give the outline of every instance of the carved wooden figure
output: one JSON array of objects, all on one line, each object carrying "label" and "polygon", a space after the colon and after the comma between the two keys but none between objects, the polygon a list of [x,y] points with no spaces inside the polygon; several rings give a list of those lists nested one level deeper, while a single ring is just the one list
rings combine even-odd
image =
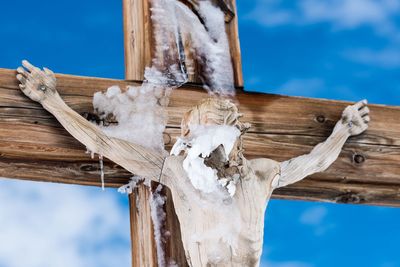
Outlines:
[{"label": "carved wooden figure", "polygon": [[[274,189],[294,183],[314,173],[324,171],[335,161],[348,137],[360,134],[367,129],[370,118],[366,100],[361,101],[345,109],[341,118],[336,125],[330,137],[324,142],[319,144],[308,154],[283,162],[261,158],[247,161],[243,156],[241,137],[250,126],[241,122],[237,107],[230,100],[207,99],[186,113],[182,119],[181,138],[173,150],[176,155],[167,156],[150,150],[138,145],[107,136],[98,128],[67,106],[56,91],[56,79],[53,72],[45,68],[41,70],[24,60],[23,67],[18,68],[18,78],[21,90],[33,100],[41,103],[45,109],[54,115],[70,134],[92,151],[108,158],[136,175],[159,182],[169,187],[172,193],[174,204],[180,223],[183,243],[187,260],[190,266],[258,266],[262,250],[265,208]],[[228,126],[237,131],[237,138],[230,150],[223,146],[224,142],[215,145],[215,149],[208,155],[200,157],[200,166],[204,163],[205,170],[211,168],[219,181],[217,191],[207,192],[194,185],[190,166],[184,163],[193,148],[191,142],[196,138],[194,129],[200,125],[206,127]],[[180,147],[185,151],[184,155],[179,155]]]}]

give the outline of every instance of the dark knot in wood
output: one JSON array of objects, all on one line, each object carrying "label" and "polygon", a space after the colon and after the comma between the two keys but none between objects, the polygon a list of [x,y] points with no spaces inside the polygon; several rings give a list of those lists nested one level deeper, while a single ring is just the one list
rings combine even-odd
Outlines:
[{"label": "dark knot in wood", "polygon": [[327,120],[326,119],[324,115],[319,115],[316,117],[316,121],[319,123],[323,123]]},{"label": "dark knot in wood", "polygon": [[361,203],[365,201],[364,197],[363,197],[356,193],[351,192],[347,192],[340,195],[335,199],[336,203],[353,204],[357,204]]},{"label": "dark knot in wood", "polygon": [[80,171],[89,172],[98,171],[98,165],[96,164],[85,164],[80,166]]},{"label": "dark knot in wood", "polygon": [[357,153],[353,155],[353,162],[357,164],[361,164],[365,162],[366,159],[365,158],[363,155],[359,154],[357,154]]}]

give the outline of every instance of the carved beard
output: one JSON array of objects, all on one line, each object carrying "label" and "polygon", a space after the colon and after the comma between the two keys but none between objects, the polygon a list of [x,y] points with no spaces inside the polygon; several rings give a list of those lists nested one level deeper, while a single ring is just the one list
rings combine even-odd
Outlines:
[{"label": "carved beard", "polygon": [[[204,163],[207,166],[217,171],[217,172],[218,179],[226,179],[231,180],[232,178],[235,174],[239,174],[239,170],[236,164],[232,164],[232,157],[228,155],[225,155],[225,151],[222,145],[220,145],[207,157],[205,158]],[[230,158],[227,161],[226,158]]]}]

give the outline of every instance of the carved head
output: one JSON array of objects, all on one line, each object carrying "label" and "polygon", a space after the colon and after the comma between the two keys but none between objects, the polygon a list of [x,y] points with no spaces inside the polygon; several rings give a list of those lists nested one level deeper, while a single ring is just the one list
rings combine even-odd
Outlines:
[{"label": "carved head", "polygon": [[218,184],[226,188],[230,195],[233,196],[236,189],[236,182],[248,172],[245,167],[242,146],[242,136],[251,125],[240,122],[239,118],[242,116],[238,111],[237,106],[229,100],[214,98],[209,98],[204,100],[184,114],[181,124],[181,137],[177,140],[170,153],[177,156],[183,150],[187,156],[183,162],[183,167],[187,173],[194,187],[204,192],[210,192],[218,188]]},{"label": "carved head", "polygon": [[236,126],[243,135],[250,126],[249,124],[240,123],[239,119],[243,115],[238,112],[238,108],[234,103],[227,99],[208,98],[203,100],[197,105],[185,113],[183,116],[181,124],[181,137],[188,137],[190,134],[190,127],[198,125],[221,125]]},{"label": "carved head", "polygon": [[[230,100],[217,98],[208,98],[203,100],[184,114],[181,123],[181,138],[190,140],[192,137],[191,129],[192,129],[199,125],[204,126],[220,126],[224,125],[236,127],[241,132],[229,155],[229,166],[237,166],[242,165],[243,158],[242,139],[242,135],[250,128],[250,124],[241,122],[240,119],[243,115],[238,111],[238,107]],[[224,155],[218,156],[218,154],[222,154],[223,148],[219,146],[212,154],[210,157],[215,161],[224,157],[222,156]],[[219,162],[208,162],[212,165],[217,165]]]}]

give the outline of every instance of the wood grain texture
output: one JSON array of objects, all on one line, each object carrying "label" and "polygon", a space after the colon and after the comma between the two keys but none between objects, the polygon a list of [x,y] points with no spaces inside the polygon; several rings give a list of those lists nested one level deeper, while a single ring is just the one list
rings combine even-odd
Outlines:
[{"label": "wood grain texture", "polygon": [[123,0],[123,13],[124,35],[125,65],[125,78],[128,80],[144,80],[144,75],[145,67],[151,65],[152,57],[152,48],[153,44],[151,26],[151,19],[149,0]]},{"label": "wood grain texture", "polygon": [[[144,72],[145,68],[150,66],[155,54],[155,44],[153,36],[153,29],[150,10],[151,6],[150,0],[123,0],[125,57],[125,80],[140,81],[144,80]],[[243,87],[243,81],[241,59],[237,17],[235,0],[215,0],[216,4],[220,5],[225,13],[226,17],[226,29],[229,41],[231,55],[235,82],[235,86],[239,87]],[[202,84],[201,77],[201,65],[190,50],[190,39],[184,42],[184,50],[187,63],[192,62],[193,71],[189,76],[189,82],[198,84]],[[199,0],[180,0],[189,7],[194,8],[198,5]],[[175,47],[171,43],[169,47]]]},{"label": "wood grain texture", "polygon": [[154,237],[153,224],[151,218],[151,211],[149,203],[150,191],[147,187],[142,184],[136,188],[133,193],[129,195],[130,211],[130,216],[132,251],[132,266],[158,266],[157,261],[157,254],[156,245]]},{"label": "wood grain texture", "polygon": [[[100,185],[100,177],[97,160],[92,160],[85,152],[85,148],[70,136],[49,113],[43,110],[41,106],[26,98],[17,87],[14,70],[0,69],[0,176],[23,179],[91,185]],[[274,197],[337,202],[400,206],[400,119],[400,107],[370,105],[372,121],[366,133],[348,140],[339,158],[326,172],[314,175],[294,185],[276,191]],[[253,126],[245,138],[245,155],[249,158],[265,157],[281,161],[309,152],[313,146],[322,141],[329,135],[342,110],[348,103],[339,101],[323,100],[238,92],[237,98],[240,102],[240,109],[244,114],[243,121],[249,121]],[[81,114],[93,111],[91,102],[93,93],[115,84],[124,87],[130,83],[118,80],[78,77],[58,74],[58,90],[68,105]],[[201,89],[186,86],[173,92],[168,110],[170,118],[165,136],[166,144],[170,147],[179,133],[180,118],[185,111],[207,95]],[[125,184],[131,175],[110,161],[105,162],[106,185],[115,187]]]}]

